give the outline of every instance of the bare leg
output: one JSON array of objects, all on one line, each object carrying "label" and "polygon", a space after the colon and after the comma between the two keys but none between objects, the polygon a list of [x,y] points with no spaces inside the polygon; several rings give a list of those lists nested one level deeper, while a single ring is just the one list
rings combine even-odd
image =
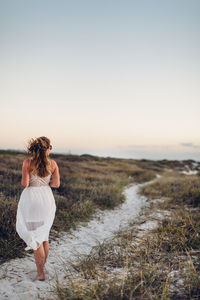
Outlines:
[{"label": "bare leg", "polygon": [[35,279],[33,280],[45,280],[44,268],[45,258],[45,253],[44,248],[42,243],[39,248],[37,250],[33,250],[36,264],[37,268],[37,271],[38,273]]},{"label": "bare leg", "polygon": [[43,263],[46,263],[49,251],[49,242],[48,241],[44,241],[43,244],[45,255],[45,262]]}]

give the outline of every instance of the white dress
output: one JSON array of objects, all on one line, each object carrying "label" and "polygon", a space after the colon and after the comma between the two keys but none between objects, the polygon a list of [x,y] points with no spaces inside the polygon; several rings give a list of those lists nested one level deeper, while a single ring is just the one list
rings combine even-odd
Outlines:
[{"label": "white dress", "polygon": [[37,250],[43,241],[48,241],[49,233],[55,217],[56,207],[54,196],[51,189],[49,185],[51,174],[45,177],[41,177],[37,175],[30,174],[29,186],[22,191],[18,205],[16,219],[16,230],[19,235],[24,241],[27,245],[26,250],[31,250],[29,249]]}]

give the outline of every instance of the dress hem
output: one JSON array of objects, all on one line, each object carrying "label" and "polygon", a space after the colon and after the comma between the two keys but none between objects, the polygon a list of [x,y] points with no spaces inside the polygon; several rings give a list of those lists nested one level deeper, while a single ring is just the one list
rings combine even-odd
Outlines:
[{"label": "dress hem", "polygon": [[38,248],[39,250],[39,248],[44,241],[47,241],[48,243],[48,239],[43,240],[40,244],[37,240],[36,243],[40,245],[35,249],[36,248],[28,245],[25,249],[25,251],[32,250],[36,251]]}]

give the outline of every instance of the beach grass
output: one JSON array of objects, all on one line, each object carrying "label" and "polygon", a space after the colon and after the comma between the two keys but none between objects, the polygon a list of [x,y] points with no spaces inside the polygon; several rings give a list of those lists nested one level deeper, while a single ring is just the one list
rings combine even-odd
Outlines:
[{"label": "beach grass", "polygon": [[[200,283],[199,278],[199,231],[200,227],[199,216],[199,197],[200,187],[198,174],[190,176],[179,173],[187,165],[193,167],[193,161],[170,161],[132,160],[109,158],[104,158],[88,155],[52,155],[59,167],[61,176],[61,185],[59,189],[53,189],[57,207],[56,215],[50,236],[50,240],[59,237],[59,232],[68,231],[71,227],[75,228],[79,221],[89,221],[97,209],[112,209],[124,201],[123,191],[124,187],[132,183],[141,183],[155,179],[154,183],[141,187],[140,193],[148,197],[149,205],[143,210],[142,214],[125,229],[117,232],[112,239],[107,240],[93,248],[88,256],[80,256],[78,264],[71,264],[71,273],[66,275],[66,286],[60,285],[58,281],[55,292],[58,299],[110,299],[196,299],[200,298],[199,287]],[[0,229],[0,248],[1,262],[17,257],[23,257],[26,253],[24,249],[26,245],[18,236],[15,230],[15,220],[17,205],[21,193],[23,189],[20,185],[22,160],[26,158],[25,153],[8,152],[0,152],[1,159],[0,166],[0,206],[1,210]],[[139,227],[150,221],[157,222],[157,227],[142,231]],[[157,212],[163,214],[163,218],[157,218]],[[156,175],[160,173],[161,177],[156,179]]]},{"label": "beach grass", "polygon": [[[200,211],[199,202],[196,200],[200,185],[198,176],[189,176],[178,174],[176,170],[175,172],[164,172],[161,178],[158,178],[154,183],[141,187],[140,193],[149,197],[149,205],[137,220],[130,223],[129,227],[119,231],[110,239],[106,240],[92,249],[89,255],[85,256],[79,258],[79,262],[71,265],[71,273],[66,275],[66,286],[61,285],[57,281],[56,292],[58,299],[81,300],[104,299],[108,300],[123,299],[167,299],[177,299],[181,300],[188,299],[199,299],[200,297],[200,222]],[[158,225],[141,231],[140,226],[153,220]]]},{"label": "beach grass", "polygon": [[[56,215],[50,235],[50,240],[58,237],[60,232],[67,231],[71,228],[75,228],[80,221],[88,222],[97,209],[112,209],[121,203],[125,200],[123,193],[122,193],[125,186],[133,182],[144,182],[155,178],[156,172],[147,167],[151,162],[146,162],[147,169],[144,164],[140,167],[139,161],[110,158],[104,158],[88,155],[58,155],[52,154],[51,158],[56,160],[59,167],[61,178],[61,186],[57,189],[53,189],[57,208]],[[1,208],[0,229],[0,263],[12,258],[26,256],[25,244],[18,235],[15,229],[17,205],[23,188],[21,185],[21,176],[22,162],[27,157],[25,153],[14,151],[6,151],[0,150],[0,204]],[[159,168],[161,173],[162,167]]]}]

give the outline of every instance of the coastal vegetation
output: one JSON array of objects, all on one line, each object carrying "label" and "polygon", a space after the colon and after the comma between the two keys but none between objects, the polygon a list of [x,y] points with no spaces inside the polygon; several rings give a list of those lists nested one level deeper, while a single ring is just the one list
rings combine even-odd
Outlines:
[{"label": "coastal vegetation", "polygon": [[102,299],[106,300],[125,299],[160,299],[164,300],[173,299],[183,300],[188,299],[200,299],[200,208],[199,204],[200,186],[198,175],[190,176],[178,174],[177,171],[164,172],[161,177],[155,180],[152,184],[146,185],[140,188],[140,194],[148,196],[149,206],[146,207],[136,221],[131,222],[127,228],[116,232],[112,239],[107,239],[101,244],[93,248],[88,256],[80,257],[78,264],[71,265],[71,271],[72,276],[66,275],[66,286],[61,286],[58,281],[56,288],[58,299],[65,300]]},{"label": "coastal vegetation", "polygon": [[[53,189],[57,208],[56,215],[50,235],[50,240],[58,237],[60,231],[67,231],[71,228],[76,228],[76,224],[81,221],[87,222],[92,216],[97,209],[111,209],[118,205],[124,201],[123,188],[131,182],[142,182],[150,180],[154,178],[156,174],[155,170],[151,170],[151,162],[140,165],[139,161],[110,158],[104,158],[88,155],[72,155],[52,154],[51,158],[56,160],[59,167],[61,178],[61,186],[57,189]],[[0,209],[1,213],[0,224],[0,262],[17,257],[23,257],[26,253],[24,249],[26,245],[20,238],[16,232],[15,226],[17,206],[23,188],[21,185],[21,176],[22,162],[27,157],[26,153],[14,151],[2,150],[0,152]],[[162,170],[162,167],[157,166],[156,171]]]},{"label": "coastal vegetation", "polygon": [[[147,196],[148,204],[137,219],[132,221],[126,229],[120,230],[114,234],[113,238],[107,239],[101,244],[93,247],[89,255],[80,256],[79,262],[68,267],[70,274],[66,274],[66,285],[61,285],[58,281],[55,292],[55,297],[62,300],[123,299],[184,299],[200,299],[200,293],[200,238],[200,188],[199,163],[192,160],[178,161],[159,160],[161,161],[124,159],[86,155],[71,155],[51,154],[51,158],[55,159],[59,167],[61,176],[61,186],[57,189],[53,189],[57,208],[55,220],[50,235],[50,241],[59,238],[59,233],[76,227],[79,222],[88,222],[92,217],[97,209],[113,209],[125,200],[123,192],[125,186],[134,183],[147,183],[140,187],[139,194]],[[0,262],[2,263],[10,259],[26,255],[25,244],[16,233],[15,226],[17,205],[23,188],[20,184],[22,163],[26,156],[23,152],[0,150],[0,157]],[[195,175],[187,175],[182,173],[189,170],[197,171]]]}]

